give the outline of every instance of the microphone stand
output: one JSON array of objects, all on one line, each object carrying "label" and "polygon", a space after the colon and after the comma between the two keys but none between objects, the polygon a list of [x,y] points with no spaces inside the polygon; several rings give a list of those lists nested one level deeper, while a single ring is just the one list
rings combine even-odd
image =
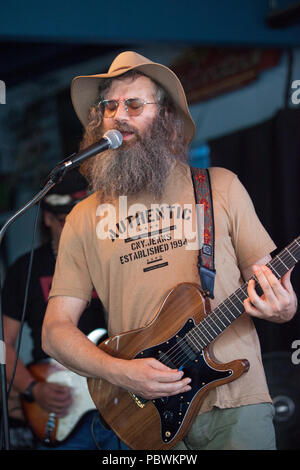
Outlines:
[{"label": "microphone stand", "polygon": [[[3,436],[4,438],[4,446],[5,450],[10,450],[9,422],[8,417],[7,392],[6,365],[5,354],[5,348],[3,324],[2,302],[0,297],[0,362],[1,384],[2,408],[2,428],[4,431],[4,436],[1,432],[1,449],[3,445]],[[48,193],[50,189],[63,179],[65,172],[72,168],[68,168],[62,164],[70,159],[69,158],[60,163],[52,171],[49,176],[49,179],[42,189],[28,202],[7,220],[0,230],[0,247],[6,231],[13,222],[36,204]],[[0,288],[2,291],[2,285]]]},{"label": "microphone stand", "polygon": [[[121,133],[116,130],[108,130],[100,141],[92,145],[78,154],[74,153],[59,163],[51,172],[49,176],[49,180],[43,188],[28,202],[11,217],[7,221],[2,227],[0,231],[0,246],[6,231],[11,224],[19,217],[41,200],[48,192],[55,185],[62,180],[66,172],[80,165],[83,160],[109,148],[118,148],[121,144],[123,139]],[[8,411],[7,406],[7,388],[5,356],[5,347],[3,325],[2,305],[1,294],[0,297],[0,370],[1,382],[2,404],[2,427],[4,430],[4,439],[5,449],[9,450],[10,446],[9,437]],[[2,432],[1,435],[1,448],[3,444]],[[2,291],[2,286],[0,286],[0,295]]]}]

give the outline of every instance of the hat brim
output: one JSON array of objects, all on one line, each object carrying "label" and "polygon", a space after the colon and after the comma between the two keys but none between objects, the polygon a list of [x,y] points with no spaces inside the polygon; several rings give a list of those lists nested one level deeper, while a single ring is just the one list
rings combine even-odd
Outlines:
[{"label": "hat brim", "polygon": [[182,86],[177,76],[168,68],[164,65],[152,62],[148,62],[132,66],[101,74],[75,77],[72,82],[71,89],[71,97],[74,108],[77,115],[84,127],[88,124],[90,108],[96,101],[99,94],[99,85],[102,80],[119,76],[131,70],[137,70],[142,72],[147,76],[162,85],[172,99],[178,110],[181,112],[184,124],[184,133],[188,143],[194,138],[195,132],[195,125],[189,111],[185,94]]}]

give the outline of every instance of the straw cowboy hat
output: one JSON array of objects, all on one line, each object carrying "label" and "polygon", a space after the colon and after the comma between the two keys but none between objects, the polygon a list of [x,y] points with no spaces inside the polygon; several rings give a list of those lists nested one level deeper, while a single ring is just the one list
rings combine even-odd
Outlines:
[{"label": "straw cowboy hat", "polygon": [[71,97],[76,114],[84,126],[87,126],[90,107],[94,104],[99,96],[98,88],[101,80],[109,78],[117,77],[133,69],[140,71],[163,86],[179,110],[181,111],[184,122],[184,130],[186,138],[190,143],[195,134],[195,125],[189,111],[185,93],[181,84],[178,78],[170,69],[163,65],[154,62],[132,51],[127,51],[118,55],[112,63],[107,73],[85,76],[78,76],[73,79],[71,87]]}]

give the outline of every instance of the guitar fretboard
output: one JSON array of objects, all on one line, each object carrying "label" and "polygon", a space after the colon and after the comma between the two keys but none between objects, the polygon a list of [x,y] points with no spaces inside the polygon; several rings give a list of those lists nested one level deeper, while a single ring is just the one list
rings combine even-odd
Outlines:
[{"label": "guitar fretboard", "polygon": [[[184,338],[185,340],[193,350],[198,352],[209,345],[215,339],[239,317],[244,313],[244,301],[248,296],[247,289],[249,281],[247,281],[232,294],[208,315],[202,322],[187,333]],[[275,276],[279,279],[300,260],[300,235],[267,264]],[[258,294],[262,295],[262,290],[255,275],[250,278],[255,280],[255,287]]]}]

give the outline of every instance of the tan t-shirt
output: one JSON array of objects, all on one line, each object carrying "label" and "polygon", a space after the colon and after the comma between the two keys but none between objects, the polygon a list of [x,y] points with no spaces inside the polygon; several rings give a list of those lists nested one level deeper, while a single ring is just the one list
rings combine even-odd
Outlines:
[{"label": "tan t-shirt", "polygon": [[[105,206],[99,202],[99,195],[95,193],[77,205],[68,216],[61,238],[55,272],[50,296],[73,296],[89,301],[94,287],[97,292],[108,315],[108,332],[112,335],[144,326],[152,320],[166,294],[180,282],[200,282],[197,264],[198,252],[192,239],[192,233],[196,231],[196,213],[193,187],[189,166],[177,163],[168,178],[163,196],[157,202],[148,194],[141,194],[136,197],[123,198]],[[211,302],[212,310],[243,283],[240,270],[248,267],[274,250],[275,246],[258,219],[249,196],[235,174],[222,168],[210,168],[215,224],[215,298]],[[215,406],[223,408],[270,401],[261,359],[259,340],[251,318],[244,314],[212,343],[214,357],[222,363],[241,358],[247,358],[251,368],[241,378],[210,391],[201,408],[201,413]]]}]

